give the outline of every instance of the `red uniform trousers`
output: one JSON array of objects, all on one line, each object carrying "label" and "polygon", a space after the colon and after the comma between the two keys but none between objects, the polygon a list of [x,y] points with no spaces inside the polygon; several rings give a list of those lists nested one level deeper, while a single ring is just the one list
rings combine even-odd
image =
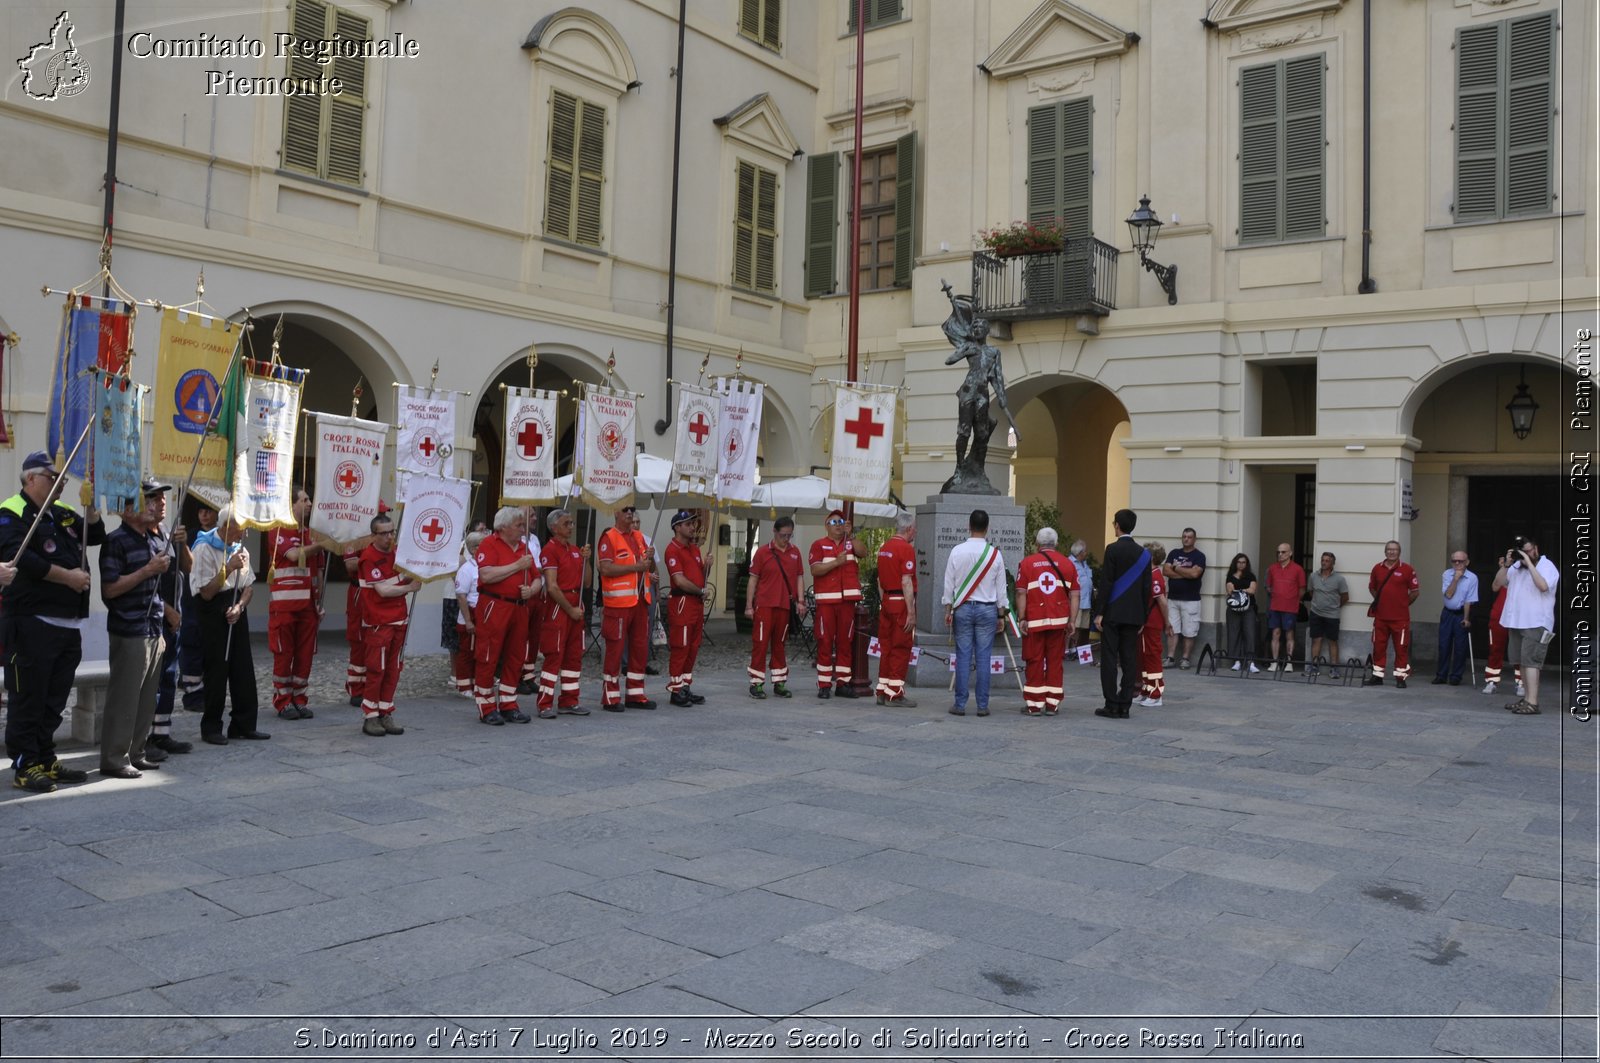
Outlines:
[{"label": "red uniform trousers", "polygon": [[527,626],[526,649],[522,671],[522,682],[526,684],[536,682],[540,673],[539,658],[541,652],[543,619],[547,603],[541,594],[529,600],[527,611]]},{"label": "red uniform trousers", "polygon": [[349,695],[362,696],[365,685],[365,655],[361,645],[362,637],[362,624],[359,608],[360,602],[358,586],[353,577],[347,592],[346,621],[346,631],[349,648],[346,689]]},{"label": "red uniform trousers", "polygon": [[674,693],[687,690],[692,685],[694,668],[702,641],[704,606],[702,599],[685,594],[673,594],[667,599],[666,618],[669,642],[669,678],[666,689]]},{"label": "red uniform trousers", "polygon": [[[1489,648],[1484,670],[1485,682],[1499,683],[1509,638],[1508,630],[1496,620],[1491,619],[1489,630]],[[1514,667],[1514,682],[1522,683],[1522,670],[1519,665]]]},{"label": "red uniform trousers", "polygon": [[456,628],[458,647],[452,657],[452,671],[457,692],[467,696],[472,696],[476,666],[474,654],[475,631],[468,631],[464,625],[458,622]]},{"label": "red uniform trousers", "polygon": [[616,705],[623,702],[621,666],[624,643],[627,647],[629,670],[626,674],[626,702],[645,701],[644,670],[649,654],[649,606],[641,599],[637,604],[623,608],[604,607],[602,622],[602,635],[605,645],[602,669],[603,686],[602,705]]},{"label": "red uniform trousers", "polygon": [[1393,636],[1395,649],[1394,676],[1397,680],[1409,678],[1411,670],[1409,661],[1410,639],[1410,620],[1386,620],[1382,618],[1374,618],[1372,667],[1374,677],[1384,679],[1387,656],[1387,642]]},{"label": "red uniform trousers", "polygon": [[878,633],[881,656],[876,694],[892,701],[903,698],[905,682],[909,667],[913,635],[904,629],[907,617],[906,605],[903,597],[885,597],[879,614]]},{"label": "red uniform trousers", "polygon": [[1064,695],[1063,665],[1068,629],[1064,626],[1042,628],[1025,633],[1022,638],[1024,669],[1024,707],[1031,714],[1046,713],[1055,714]]},{"label": "red uniform trousers", "polygon": [[361,641],[364,653],[365,677],[361,708],[365,717],[386,716],[394,712],[394,697],[403,664],[402,657],[407,625],[403,623],[378,626],[363,625]]},{"label": "red uniform trousers", "polygon": [[575,707],[578,703],[583,651],[584,625],[582,618],[568,617],[553,600],[547,603],[541,626],[543,669],[540,675],[537,708],[540,713],[559,707]]},{"label": "red uniform trousers", "polygon": [[790,619],[790,610],[788,606],[776,607],[758,607],[754,609],[753,645],[751,662],[748,671],[750,684],[765,683],[770,650],[771,676],[774,683],[786,683],[788,678],[786,642]]},{"label": "red uniform trousers", "polygon": [[852,678],[853,644],[855,625],[855,600],[837,600],[817,603],[815,621],[817,677],[819,690],[830,690],[835,684],[842,685],[849,684]]},{"label": "red uniform trousers", "polygon": [[1156,611],[1152,610],[1141,635],[1141,686],[1142,696],[1149,699],[1160,700],[1164,695],[1163,637],[1166,626],[1164,619],[1159,619]]},{"label": "red uniform trousers", "polygon": [[475,610],[475,623],[478,629],[474,643],[475,674],[474,694],[481,717],[500,709],[517,710],[516,697],[526,646],[527,610],[523,604],[480,592],[479,602]]},{"label": "red uniform trousers", "polygon": [[268,631],[269,648],[273,655],[273,707],[279,715],[291,706],[303,707],[307,705],[310,673],[317,646],[319,619],[314,602],[309,601],[270,603]]}]

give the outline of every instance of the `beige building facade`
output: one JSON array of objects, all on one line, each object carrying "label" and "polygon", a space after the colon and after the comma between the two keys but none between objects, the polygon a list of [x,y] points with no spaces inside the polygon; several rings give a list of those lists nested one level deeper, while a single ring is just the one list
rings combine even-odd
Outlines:
[{"label": "beige building facade", "polygon": [[[285,360],[312,368],[305,406],[344,413],[360,378],[365,415],[392,418],[394,381],[468,390],[455,446],[478,479],[498,479],[499,382],[525,383],[528,346],[538,344],[540,385],[602,380],[614,351],[617,383],[644,393],[640,438],[651,453],[671,455],[669,378],[743,371],[769,385],[760,455],[766,479],[827,466],[833,380],[843,376],[848,286],[860,284],[862,379],[904,385],[895,493],[912,506],[937,490],[954,464],[954,389],[941,280],[991,313],[1019,439],[1010,446],[1004,417],[990,446],[991,480],[1062,507],[1063,529],[1099,550],[1118,505],[1140,511],[1139,535],[1169,542],[1191,525],[1219,571],[1206,580],[1208,621],[1219,621],[1220,570],[1237,550],[1261,564],[1280,539],[1310,557],[1332,549],[1354,589],[1346,627],[1364,628],[1365,574],[1393,537],[1426,578],[1415,618],[1436,617],[1446,550],[1497,539],[1518,511],[1552,523],[1574,399],[1592,378],[1573,343],[1596,318],[1596,5],[1590,0],[1094,0],[867,0],[861,164],[853,158],[856,38],[847,1],[691,0],[678,70],[678,5],[665,0],[599,0],[586,4],[130,0],[122,57],[114,271],[135,296],[186,302],[200,267],[219,313],[285,321]],[[0,317],[23,341],[6,366],[8,415],[19,444],[0,475],[41,442],[60,301],[36,293],[92,275],[99,239],[114,42],[109,2],[71,8],[72,40],[54,37],[60,6],[20,0],[0,11],[0,56],[33,58],[0,84]],[[1060,255],[990,260],[976,234],[1018,218],[1067,218],[1069,245]],[[1146,194],[1164,226],[1150,258],[1177,267],[1174,304],[1132,250],[1125,220]],[[852,277],[846,213],[857,173],[863,188],[863,269]],[[1531,433],[1517,439],[1504,408],[1523,380],[1541,406]],[[157,314],[139,320],[135,378],[154,383]],[[336,38],[381,42],[381,55],[322,55],[292,42]],[[681,153],[676,278],[669,279],[673,148]],[[285,95],[284,79],[336,78],[343,91]],[[85,74],[49,99],[51,55],[56,78]]]}]

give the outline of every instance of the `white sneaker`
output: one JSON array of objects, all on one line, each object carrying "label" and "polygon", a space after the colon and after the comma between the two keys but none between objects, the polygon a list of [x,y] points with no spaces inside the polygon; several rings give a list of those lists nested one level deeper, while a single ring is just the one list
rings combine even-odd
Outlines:
[{"label": "white sneaker", "polygon": [[1249,665],[1249,673],[1258,673],[1261,671],[1252,661]]},{"label": "white sneaker", "polygon": [[1236,671],[1240,671],[1242,667],[1241,662],[1235,661],[1233,665],[1231,666],[1231,670]]},{"label": "white sneaker", "polygon": [[1493,681],[1489,681],[1485,685],[1481,693],[1488,695],[1492,695],[1496,693],[1497,687],[1497,683]]},{"label": "white sneaker", "polygon": [[1163,701],[1159,698],[1147,698],[1139,703],[1147,708],[1157,708],[1163,706]]},{"label": "white sneaker", "polygon": [[1191,668],[1191,661],[1187,658],[1182,658],[1179,662],[1179,666],[1181,670],[1187,670]]},{"label": "white sneaker", "polygon": [[[1267,670],[1269,673],[1278,671],[1278,663],[1274,661],[1268,665]],[[1252,665],[1252,671],[1256,670]]]},{"label": "white sneaker", "polygon": [[1293,662],[1286,662],[1283,667],[1283,672],[1287,674],[1288,673],[1293,673],[1294,669],[1292,663]]},{"label": "white sneaker", "polygon": [[1515,687],[1515,692],[1517,697],[1525,697],[1526,693],[1526,689],[1524,683],[1521,681],[1517,681]]}]

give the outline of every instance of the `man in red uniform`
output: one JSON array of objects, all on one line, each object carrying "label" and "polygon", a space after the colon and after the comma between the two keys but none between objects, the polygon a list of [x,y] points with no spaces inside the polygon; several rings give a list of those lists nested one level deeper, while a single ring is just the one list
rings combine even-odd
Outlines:
[{"label": "man in red uniform", "polygon": [[827,515],[826,536],[810,545],[809,561],[816,604],[815,632],[819,698],[830,698],[835,691],[841,697],[856,698],[852,680],[852,670],[855,609],[861,598],[860,580],[854,540],[841,510],[833,510]]},{"label": "man in red uniform", "polygon": [[775,695],[785,698],[793,696],[787,687],[786,639],[792,610],[797,610],[802,619],[805,613],[801,555],[792,542],[794,523],[790,517],[780,517],[773,523],[773,542],[756,550],[750,562],[744,614],[753,620],[753,650],[748,672],[750,682],[749,693],[752,698],[764,699],[769,655]]},{"label": "man in red uniform", "polygon": [[1135,702],[1146,707],[1162,707],[1164,691],[1163,647],[1168,608],[1166,577],[1160,569],[1167,556],[1164,546],[1156,541],[1144,544],[1151,556],[1152,587],[1151,594],[1151,609],[1141,633],[1141,694]]},{"label": "man in red uniform", "polygon": [[400,575],[395,568],[395,527],[389,517],[381,515],[373,518],[370,526],[374,541],[361,554],[359,560],[359,581],[363,594],[361,643],[364,651],[365,681],[361,706],[364,718],[363,733],[370,736],[399,735],[405,730],[393,720],[395,692],[400,674],[409,615],[407,596],[420,589],[421,583]]},{"label": "man in red uniform", "polygon": [[704,563],[697,541],[700,525],[698,517],[690,510],[679,510],[671,520],[673,538],[666,548],[664,558],[669,580],[669,591],[665,613],[669,645],[669,678],[667,687],[672,705],[687,706],[703,703],[705,698],[692,692],[693,673],[701,642],[705,612],[706,580]]},{"label": "man in red uniform", "polygon": [[902,511],[896,518],[896,532],[881,547],[877,556],[877,573],[882,604],[877,625],[881,656],[876,698],[878,704],[916,707],[916,701],[905,696],[904,689],[909,666],[916,615],[916,590],[915,515]]},{"label": "man in red uniform", "polygon": [[655,710],[655,702],[645,697],[644,670],[649,654],[649,612],[652,578],[656,565],[654,549],[646,545],[642,534],[637,529],[636,508],[631,505],[616,510],[613,527],[599,537],[598,562],[603,604],[602,634],[604,642],[602,709],[620,713],[624,708],[621,671],[624,642],[628,648],[628,671],[626,675],[626,707]]},{"label": "man in red uniform", "polygon": [[[1501,676],[1506,651],[1509,641],[1509,632],[1500,622],[1507,596],[1508,586],[1502,586],[1496,594],[1489,616],[1489,646],[1484,672],[1486,683],[1482,693],[1491,695],[1495,693]],[[1519,697],[1523,697],[1525,690],[1521,668],[1518,664],[1514,669],[1515,694]]]},{"label": "man in red uniform", "polygon": [[1405,689],[1410,672],[1410,605],[1419,595],[1420,583],[1411,565],[1400,562],[1401,548],[1397,541],[1391,540],[1385,544],[1383,561],[1374,567],[1369,578],[1369,591],[1373,598],[1372,616],[1374,620],[1373,635],[1372,675],[1363,680],[1363,686],[1383,685],[1387,658],[1387,643],[1392,635],[1395,645],[1394,677],[1398,688]]},{"label": "man in red uniform", "polygon": [[[526,650],[518,694],[534,694],[537,689],[542,622],[546,603],[542,587],[540,592],[528,601],[528,613]],[[542,557],[542,545],[534,530],[537,519],[536,512],[530,509],[528,513],[529,531],[523,541],[538,566]]]},{"label": "man in red uniform", "polygon": [[308,706],[308,688],[322,609],[318,593],[321,574],[327,559],[322,547],[312,543],[305,526],[311,510],[311,496],[302,488],[296,488],[293,505],[296,527],[274,529],[268,534],[267,545],[270,561],[268,642],[273,656],[273,706],[278,716],[287,720],[313,717],[313,712]]},{"label": "man in red uniform", "polygon": [[588,710],[578,707],[584,632],[582,589],[588,582],[587,564],[590,554],[589,546],[578,547],[572,543],[576,520],[563,509],[548,513],[546,526],[551,536],[543,548],[541,561],[547,602],[542,627],[543,670],[540,677],[537,705],[539,718],[552,720],[557,714],[588,715]]},{"label": "man in red uniform", "polygon": [[[365,654],[361,642],[361,620],[360,558],[362,551],[372,544],[374,538],[369,535],[350,544],[341,557],[348,578],[346,612],[346,629],[349,652],[346,687],[352,707],[361,707],[365,686]],[[389,506],[380,499],[376,515],[381,516],[389,512]]]},{"label": "man in red uniform", "polygon": [[1057,715],[1064,692],[1063,662],[1068,639],[1074,628],[1073,619],[1079,609],[1080,591],[1076,566],[1057,549],[1059,536],[1053,528],[1041,528],[1036,534],[1037,551],[1021,560],[1017,577],[1017,620],[1022,632],[1024,667],[1024,709],[1030,715]]},{"label": "man in red uniform", "polygon": [[479,601],[474,613],[476,674],[473,685],[482,723],[500,725],[508,722],[527,723],[532,719],[519,709],[516,699],[526,647],[527,601],[540,589],[541,581],[533,558],[522,540],[528,528],[522,508],[506,506],[495,512],[493,533],[482,542],[475,558],[479,569]]}]

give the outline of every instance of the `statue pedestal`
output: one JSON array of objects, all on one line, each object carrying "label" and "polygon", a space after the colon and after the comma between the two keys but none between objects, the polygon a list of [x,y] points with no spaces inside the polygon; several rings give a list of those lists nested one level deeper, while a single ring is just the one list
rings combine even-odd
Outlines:
[{"label": "statue pedestal", "polygon": [[[944,658],[953,654],[952,633],[944,622],[943,589],[949,556],[954,548],[969,538],[968,521],[973,509],[984,509],[990,518],[987,540],[1000,550],[1006,570],[1014,575],[1017,564],[1025,554],[1025,508],[1006,495],[931,495],[926,503],[915,507],[918,591],[917,598],[917,645]],[[913,686],[947,687],[950,675],[944,661],[928,657],[911,670],[908,681]],[[996,653],[1004,653],[1004,639],[996,638]]]}]

